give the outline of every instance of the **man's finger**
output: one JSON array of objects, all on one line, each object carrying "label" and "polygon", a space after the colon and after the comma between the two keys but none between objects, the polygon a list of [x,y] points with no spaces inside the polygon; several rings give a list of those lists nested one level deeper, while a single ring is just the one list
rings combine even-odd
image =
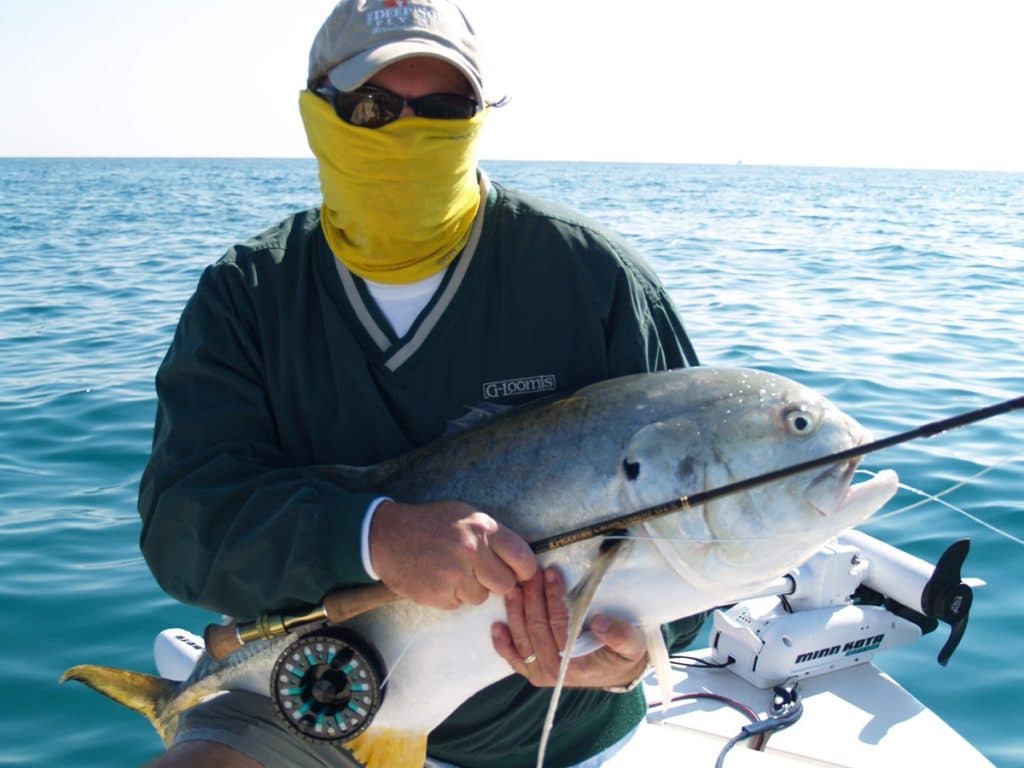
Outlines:
[{"label": "man's finger", "polygon": [[593,618],[590,624],[590,629],[598,640],[609,649],[625,659],[630,660],[639,660],[646,655],[646,641],[642,631],[627,621],[619,619],[615,619],[599,614]]},{"label": "man's finger", "polygon": [[498,653],[509,665],[514,672],[522,676],[535,685],[539,684],[535,677],[538,672],[536,660],[528,653],[525,657],[514,643],[506,626],[500,623],[494,623],[491,629],[493,646]]},{"label": "man's finger", "polygon": [[515,668],[516,663],[521,662],[521,658],[516,648],[510,631],[508,627],[500,623],[496,623],[491,626],[492,644],[499,655]]},{"label": "man's finger", "polygon": [[521,587],[516,587],[505,596],[505,601],[507,617],[507,630],[512,647],[513,655],[517,658],[521,658],[534,652],[525,623],[525,614]]},{"label": "man's finger", "polygon": [[491,550],[513,571],[518,582],[526,582],[538,571],[538,564],[536,556],[526,541],[521,537],[509,529],[499,524],[497,530],[489,536],[488,541]]},{"label": "man's finger", "polygon": [[479,581],[478,577],[474,576],[463,581],[456,589],[456,598],[461,604],[476,605],[482,604],[490,595],[489,589]]},{"label": "man's finger", "polygon": [[530,644],[537,657],[537,663],[545,676],[554,679],[557,675],[561,659],[558,644],[553,635],[548,610],[543,571],[539,571],[529,580],[522,585],[525,625]]},{"label": "man's finger", "polygon": [[567,590],[565,582],[560,570],[554,567],[544,568],[544,587],[551,633],[555,640],[559,651],[564,651],[568,642],[569,612],[565,598]]},{"label": "man's finger", "polygon": [[474,571],[477,579],[482,587],[490,593],[501,595],[506,595],[517,585],[517,578],[515,573],[504,560],[500,559],[492,550],[482,546],[478,551],[478,558]]}]

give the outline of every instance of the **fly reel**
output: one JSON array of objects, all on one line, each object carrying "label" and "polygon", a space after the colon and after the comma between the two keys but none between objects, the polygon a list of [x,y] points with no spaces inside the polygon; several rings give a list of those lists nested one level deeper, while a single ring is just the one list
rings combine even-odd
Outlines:
[{"label": "fly reel", "polygon": [[271,696],[279,712],[287,723],[305,737],[318,741],[349,741],[368,727],[383,700],[384,665],[375,649],[352,632],[332,625],[299,637],[284,650],[276,662],[271,677]]}]

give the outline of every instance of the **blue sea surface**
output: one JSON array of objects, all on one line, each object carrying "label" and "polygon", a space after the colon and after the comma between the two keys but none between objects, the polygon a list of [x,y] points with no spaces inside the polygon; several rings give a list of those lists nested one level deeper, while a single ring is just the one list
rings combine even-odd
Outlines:
[{"label": "blue sea surface", "polygon": [[[0,159],[0,603],[3,613],[0,665],[0,766],[63,765],[91,768],[138,764],[162,751],[159,740],[144,719],[80,686],[57,686],[61,670],[84,661],[153,672],[152,640],[161,629],[178,625],[198,631],[213,617],[168,598],[156,585],[138,552],[137,485],[150,445],[155,403],[153,376],[202,269],[230,247],[320,198],[313,160],[200,160]],[[628,237],[646,255],[674,297],[703,363],[774,370],[818,388],[881,437],[1024,393],[1024,174],[758,167],[484,162],[489,174],[507,185],[573,206]],[[876,662],[1000,766],[1024,766],[1024,592],[1024,413],[1018,412],[875,454],[865,460],[867,469],[894,468],[905,483],[934,495],[968,480],[943,500],[1018,538],[1017,542],[936,502],[886,516],[920,499],[905,490],[865,530],[931,561],[956,538],[972,539],[966,572],[989,583],[977,591],[968,633],[946,669],[935,662],[948,631],[945,625],[913,646],[882,653]]]}]

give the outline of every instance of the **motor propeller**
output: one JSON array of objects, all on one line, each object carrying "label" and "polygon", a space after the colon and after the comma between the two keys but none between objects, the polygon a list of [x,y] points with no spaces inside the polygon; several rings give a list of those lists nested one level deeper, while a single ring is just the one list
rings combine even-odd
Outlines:
[{"label": "motor propeller", "polygon": [[[938,663],[945,667],[965,633],[973,600],[973,587],[984,586],[985,582],[979,579],[962,577],[961,570],[970,548],[970,539],[960,539],[949,545],[934,565],[857,531],[844,533],[841,539],[858,547],[870,562],[870,571],[862,585],[874,592],[879,600],[884,599],[890,610],[917,624],[924,635],[935,630],[940,620],[951,627],[950,636],[938,655]],[[859,597],[871,602],[861,589]]]},{"label": "motor propeller", "polygon": [[945,666],[958,646],[965,632],[973,599],[973,588],[961,578],[961,569],[969,551],[970,543],[969,539],[962,539],[955,542],[947,548],[937,562],[933,574],[922,591],[921,603],[924,614],[942,621],[951,626],[950,636],[938,655],[938,664]]}]

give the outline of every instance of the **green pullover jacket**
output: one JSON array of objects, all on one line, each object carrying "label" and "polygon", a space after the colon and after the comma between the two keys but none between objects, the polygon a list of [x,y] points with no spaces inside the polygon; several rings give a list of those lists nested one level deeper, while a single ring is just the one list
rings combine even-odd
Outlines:
[{"label": "green pullover jacket", "polygon": [[[361,281],[339,265],[324,240],[317,208],[300,213],[231,251],[206,270],[184,311],[156,379],[158,402],[152,453],[140,484],[141,550],[160,585],[178,600],[241,618],[318,601],[330,590],[371,582],[360,560],[360,527],[372,495],[351,492],[310,468],[319,464],[372,464],[435,440],[479,404],[511,406],[620,375],[693,365],[698,362],[680,321],[655,275],[627,243],[567,209],[540,203],[484,181],[486,200],[465,250],[449,268],[440,287],[406,335],[398,339]],[[430,735],[429,754],[469,768],[531,766],[550,691],[534,689],[521,677],[511,676],[477,694]],[[571,689],[563,697],[549,752],[549,766],[571,765],[615,742],[644,716],[642,695]],[[666,629],[677,646],[690,642],[704,617],[694,617]]]}]

